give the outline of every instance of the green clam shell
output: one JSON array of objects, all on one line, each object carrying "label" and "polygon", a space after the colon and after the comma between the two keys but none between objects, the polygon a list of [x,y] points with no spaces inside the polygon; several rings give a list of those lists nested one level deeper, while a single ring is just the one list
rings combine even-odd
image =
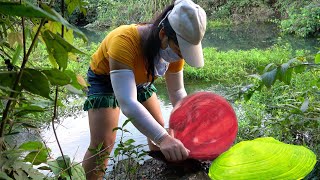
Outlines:
[{"label": "green clam shell", "polygon": [[310,173],[313,169],[316,163],[316,155],[310,150],[302,146],[286,144],[276,140],[271,137],[263,137],[265,138],[260,138],[250,141],[245,141],[238,143],[215,159],[211,165],[209,171],[209,178],[217,180],[239,180],[243,179],[247,180],[252,179],[260,179],[258,180],[271,179],[292,180],[301,179]]}]

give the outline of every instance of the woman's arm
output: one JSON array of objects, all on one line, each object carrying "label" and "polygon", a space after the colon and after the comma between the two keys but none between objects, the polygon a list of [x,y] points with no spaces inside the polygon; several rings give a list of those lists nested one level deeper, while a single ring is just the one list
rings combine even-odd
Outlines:
[{"label": "woman's arm", "polygon": [[110,62],[111,67],[110,76],[113,89],[116,97],[120,105],[120,107],[124,115],[125,115],[129,118],[133,118],[132,122],[139,131],[151,139],[158,144],[159,144],[164,136],[167,135],[167,131],[156,121],[148,111],[137,99],[137,92],[135,80],[134,75],[131,69],[125,65],[116,61],[111,59]]},{"label": "woman's arm", "polygon": [[172,161],[183,160],[187,158],[189,153],[188,151],[180,141],[170,136],[167,132],[152,116],[148,111],[137,99],[137,93],[135,80],[134,75],[131,69],[127,66],[114,60],[110,59],[109,62],[111,71],[110,74],[111,81],[115,95],[120,105],[122,111],[128,118],[133,118],[132,122],[135,127],[142,133],[159,145],[162,152],[165,156],[167,160]]},{"label": "woman's arm", "polygon": [[170,100],[173,106],[174,107],[178,101],[179,101],[184,98],[187,94],[185,89],[184,86],[183,74],[183,70],[180,71],[176,73],[174,73],[166,72],[165,76],[167,88]]}]

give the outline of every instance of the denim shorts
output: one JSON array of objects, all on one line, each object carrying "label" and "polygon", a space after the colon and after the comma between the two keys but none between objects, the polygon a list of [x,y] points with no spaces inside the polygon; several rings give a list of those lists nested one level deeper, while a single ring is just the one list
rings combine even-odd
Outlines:
[{"label": "denim shorts", "polygon": [[[84,104],[84,105],[83,109],[86,111],[90,109],[107,108],[111,107],[114,108],[119,107],[119,104],[114,94],[111,82],[110,75],[101,75],[95,74],[89,67],[87,74],[87,80],[90,85],[88,88],[87,98]],[[137,85],[137,99],[139,102],[143,102],[150,98],[154,92],[157,92],[157,90],[153,84],[149,84],[151,85]]]}]

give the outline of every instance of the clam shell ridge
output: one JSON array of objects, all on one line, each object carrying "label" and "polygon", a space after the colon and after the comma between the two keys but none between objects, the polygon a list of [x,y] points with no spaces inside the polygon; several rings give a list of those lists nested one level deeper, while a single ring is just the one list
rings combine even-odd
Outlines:
[{"label": "clam shell ridge", "polygon": [[286,144],[276,140],[270,136],[249,141],[244,141],[237,144],[219,156],[211,165],[209,171],[209,177],[212,179],[226,179],[230,180],[235,179],[239,180],[243,179],[247,180],[252,179],[277,179],[286,180],[301,179],[310,173],[313,169],[316,163],[316,155],[310,150],[302,146]]}]

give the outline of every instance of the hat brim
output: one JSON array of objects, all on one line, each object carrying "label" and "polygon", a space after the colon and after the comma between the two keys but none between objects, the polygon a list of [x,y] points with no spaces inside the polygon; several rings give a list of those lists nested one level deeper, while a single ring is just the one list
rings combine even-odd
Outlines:
[{"label": "hat brim", "polygon": [[177,38],[179,45],[180,50],[184,60],[185,60],[188,65],[195,67],[202,67],[204,66],[204,62],[202,46],[201,41],[199,44],[195,45],[190,43],[182,38],[178,35],[177,34]]}]

